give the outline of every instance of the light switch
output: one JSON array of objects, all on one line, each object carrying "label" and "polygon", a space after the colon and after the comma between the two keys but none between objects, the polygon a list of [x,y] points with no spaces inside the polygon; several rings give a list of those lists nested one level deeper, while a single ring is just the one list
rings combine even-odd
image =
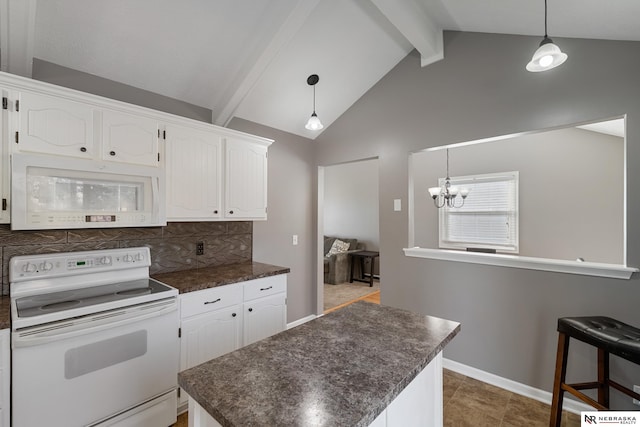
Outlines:
[{"label": "light switch", "polygon": [[292,244],[294,245],[298,245],[298,235],[293,235],[292,238]]},{"label": "light switch", "polygon": [[401,205],[401,199],[394,199],[394,211],[400,211],[402,210]]}]

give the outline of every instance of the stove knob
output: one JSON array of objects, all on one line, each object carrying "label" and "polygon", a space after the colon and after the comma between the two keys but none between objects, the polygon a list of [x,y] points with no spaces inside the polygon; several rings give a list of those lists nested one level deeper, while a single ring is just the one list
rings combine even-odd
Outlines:
[{"label": "stove knob", "polygon": [[28,263],[24,264],[23,269],[22,267],[23,272],[28,273],[32,273],[36,271],[37,270],[37,266],[38,265],[27,262]]},{"label": "stove knob", "polygon": [[125,255],[123,259],[125,263],[126,262],[133,262],[133,260],[134,260],[132,255],[128,254],[126,255]]},{"label": "stove knob", "polygon": [[143,261],[144,259],[143,255],[141,253],[137,253],[135,256],[135,260],[138,261]]},{"label": "stove knob", "polygon": [[53,264],[47,261],[40,263],[40,265],[38,266],[41,271],[45,271],[45,272],[50,270],[53,268]]},{"label": "stove knob", "polygon": [[107,265],[107,266],[111,264],[111,257],[107,256],[103,256],[105,257],[99,257],[97,261],[99,265]]}]

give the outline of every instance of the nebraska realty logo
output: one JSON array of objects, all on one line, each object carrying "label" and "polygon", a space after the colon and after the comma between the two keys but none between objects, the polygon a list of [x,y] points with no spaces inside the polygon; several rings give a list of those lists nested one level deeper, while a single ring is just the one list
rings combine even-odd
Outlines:
[{"label": "nebraska realty logo", "polygon": [[638,425],[638,419],[640,415],[640,411],[604,411],[600,412],[594,411],[589,411],[587,412],[581,412],[581,427],[599,425],[604,425],[609,426],[614,425],[637,426]]}]

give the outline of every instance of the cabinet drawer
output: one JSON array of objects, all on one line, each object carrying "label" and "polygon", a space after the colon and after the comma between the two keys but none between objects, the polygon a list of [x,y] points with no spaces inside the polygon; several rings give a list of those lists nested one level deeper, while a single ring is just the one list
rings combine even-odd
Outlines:
[{"label": "cabinet drawer", "polygon": [[246,301],[286,291],[286,275],[277,275],[248,281],[244,283],[244,300]]},{"label": "cabinet drawer", "polygon": [[216,310],[236,304],[242,303],[242,284],[232,284],[204,290],[200,291],[191,292],[187,294],[181,295],[181,318],[184,318]]}]

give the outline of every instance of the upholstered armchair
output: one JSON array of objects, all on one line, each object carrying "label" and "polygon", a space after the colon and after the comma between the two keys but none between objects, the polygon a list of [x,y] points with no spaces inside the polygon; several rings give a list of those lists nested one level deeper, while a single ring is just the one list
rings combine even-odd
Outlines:
[{"label": "upholstered armchair", "polygon": [[[349,279],[351,263],[351,258],[348,254],[364,249],[364,245],[362,243],[358,243],[357,239],[352,239],[336,237],[325,236],[324,241],[324,282],[330,284],[337,284],[347,282]],[[336,239],[349,244],[348,249],[341,252],[335,253],[328,256],[327,255],[330,251]]]}]

